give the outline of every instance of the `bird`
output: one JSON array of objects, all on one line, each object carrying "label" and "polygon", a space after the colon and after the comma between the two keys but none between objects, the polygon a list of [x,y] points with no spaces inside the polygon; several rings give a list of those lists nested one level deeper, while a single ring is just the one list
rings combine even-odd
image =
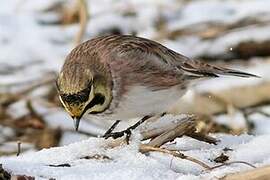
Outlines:
[{"label": "bird", "polygon": [[[258,77],[256,75],[236,70],[209,64],[201,61],[192,59],[170,49],[159,43],[152,40],[131,35],[106,35],[91,39],[80,44],[71,51],[67,56],[60,72],[57,78],[56,83],[60,100],[65,109],[74,120],[75,129],[78,131],[80,120],[84,114],[90,117],[116,121],[113,125],[105,134],[106,138],[111,137],[116,138],[126,134],[130,136],[130,131],[135,128],[146,120],[153,116],[160,115],[167,111],[178,99],[182,97],[192,84],[198,80],[210,78],[215,78],[224,75],[243,77]],[[112,133],[113,129],[121,121],[140,117],[144,117],[132,126],[121,132]]]}]

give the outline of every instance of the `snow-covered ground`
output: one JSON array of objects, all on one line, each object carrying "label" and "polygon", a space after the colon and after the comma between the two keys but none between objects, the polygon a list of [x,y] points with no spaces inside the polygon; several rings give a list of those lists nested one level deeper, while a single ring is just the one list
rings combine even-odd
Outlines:
[{"label": "snow-covered ground", "polygon": [[[131,1],[119,0],[88,0],[88,5],[90,16],[84,40],[94,37],[115,28],[125,35],[135,33],[139,36],[155,39],[173,49],[190,57],[198,57],[206,54],[215,55],[225,53],[230,53],[232,48],[239,42],[252,40],[257,41],[270,40],[270,1],[262,0],[236,1],[230,0],[226,1],[212,0],[203,1],[155,0],[135,0]],[[32,146],[28,144],[22,146],[29,150],[18,157],[11,156],[7,157],[0,157],[0,163],[7,170],[13,174],[34,176],[38,179],[54,178],[59,179],[192,179],[207,179],[221,177],[232,172],[247,170],[252,168],[244,164],[234,164],[209,171],[205,170],[196,164],[159,153],[142,154],[138,152],[138,140],[133,140],[131,144],[111,149],[104,148],[105,141],[100,138],[90,138],[67,131],[63,136],[60,142],[61,147],[46,149],[35,153]],[[74,38],[79,29],[79,25],[75,24],[63,26],[57,25],[47,25],[59,18],[57,13],[45,10],[53,4],[63,0],[5,0],[0,4],[0,92],[7,91],[6,85],[27,82],[43,77],[47,73],[53,71],[57,72],[63,63],[65,57],[74,46]],[[211,145],[185,137],[178,139],[168,147],[176,148],[185,154],[196,158],[212,166],[218,165],[212,161],[222,153],[229,155],[229,161],[245,161],[256,166],[270,165],[270,118],[260,116],[255,114],[252,118],[256,124],[255,135],[244,135],[236,136],[220,134],[213,134],[222,141],[217,145]],[[258,21],[265,22],[260,27],[250,26],[229,31],[212,40],[202,38],[196,35],[189,35],[178,37],[174,40],[167,38],[159,39],[160,33],[155,24],[161,19],[166,19],[166,31],[181,30],[190,27],[195,30],[194,25],[205,23],[233,24],[249,17],[256,17]],[[194,89],[197,91],[207,91],[207,89],[219,89],[265,81],[269,81],[270,73],[270,67],[269,62],[262,64],[260,58],[253,58],[252,67],[248,67],[249,72],[260,75],[263,79],[241,80],[236,78],[213,80],[202,83]],[[72,122],[66,113],[61,109],[53,109],[47,108],[37,101],[35,105],[40,113],[43,114],[50,127],[61,127],[65,130],[71,130],[73,126]],[[81,127],[83,131],[88,131],[94,134],[102,134],[105,130],[103,124],[90,124],[83,121]],[[14,117],[25,113],[25,101],[20,101],[10,107],[9,111]],[[109,156],[103,160],[89,159],[83,159],[83,157],[97,154]],[[14,133],[11,129],[1,127],[1,137],[10,136]],[[71,167],[52,167],[48,165],[57,165],[67,163]],[[223,123],[230,117],[220,117],[216,120]],[[246,71],[247,67],[236,67]],[[224,147],[232,149],[224,152]],[[17,148],[11,145],[4,148]],[[242,119],[238,115],[235,119]]]},{"label": "snow-covered ground", "polygon": [[[129,145],[124,145],[111,149],[105,148],[105,141],[100,138],[90,138],[87,140],[61,147],[45,149],[35,153],[29,152],[16,158],[12,157],[8,158],[2,158],[3,167],[15,174],[24,174],[34,176],[41,179],[43,178],[47,179],[51,178],[62,179],[126,179],[201,179],[210,179],[223,177],[225,175],[236,171],[253,169],[245,164],[233,164],[228,166],[224,166],[213,170],[206,170],[194,163],[189,161],[180,159],[161,153],[151,153],[147,155],[138,152],[138,141],[134,141]],[[247,135],[236,136],[228,135],[214,135],[222,141],[217,145],[211,145],[188,138],[183,138],[177,139],[176,144],[170,145],[170,148],[177,148],[183,153],[198,159],[212,166],[217,165],[213,160],[223,153],[229,156],[229,162],[234,161],[244,161],[252,164],[255,166],[262,166],[270,163],[270,147],[269,143],[270,135],[253,136]],[[54,166],[65,164],[69,167],[51,167]],[[107,158],[94,159],[93,156],[98,157],[102,156]],[[86,156],[93,157],[89,159],[85,159]]]}]

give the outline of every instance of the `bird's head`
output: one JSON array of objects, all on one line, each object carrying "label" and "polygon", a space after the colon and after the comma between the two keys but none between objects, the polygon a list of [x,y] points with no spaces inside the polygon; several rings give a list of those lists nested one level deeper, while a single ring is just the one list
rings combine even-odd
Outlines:
[{"label": "bird's head", "polygon": [[89,69],[85,69],[85,64],[73,63],[71,65],[67,64],[64,65],[60,73],[56,82],[60,100],[65,109],[73,119],[75,128],[77,131],[78,129],[81,117],[86,113],[95,114],[100,113],[106,110],[109,105],[111,99],[109,87],[108,88],[104,77],[100,76],[94,76],[94,73]]}]

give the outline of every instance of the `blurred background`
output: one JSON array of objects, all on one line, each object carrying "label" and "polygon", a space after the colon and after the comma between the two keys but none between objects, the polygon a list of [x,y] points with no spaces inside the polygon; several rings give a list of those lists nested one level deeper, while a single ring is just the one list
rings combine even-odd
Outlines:
[{"label": "blurred background", "polygon": [[[237,135],[242,133],[255,134],[270,134],[270,8],[270,1],[261,0],[141,0],[34,0],[3,0],[0,6],[0,156],[17,154],[17,142],[21,142],[22,151],[31,151],[54,146],[59,146],[102,134],[112,122],[104,122],[84,119],[81,123],[79,132],[74,132],[72,120],[63,109],[59,102],[55,85],[55,79],[68,53],[79,43],[97,36],[108,34],[130,34],[147,38],[157,41],[170,48],[191,58],[241,70],[259,75],[260,79],[245,79],[230,77],[208,80],[195,85],[191,89],[175,106],[171,108],[170,113],[192,113],[198,116],[197,125],[198,131],[205,133],[228,133]],[[121,124],[125,126],[129,122]]]}]

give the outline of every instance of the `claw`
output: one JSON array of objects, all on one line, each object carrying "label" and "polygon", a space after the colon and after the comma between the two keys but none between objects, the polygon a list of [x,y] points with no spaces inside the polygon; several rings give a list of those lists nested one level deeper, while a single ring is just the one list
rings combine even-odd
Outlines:
[{"label": "claw", "polygon": [[125,131],[126,135],[126,143],[129,144],[129,142],[131,135],[132,134],[130,129],[128,129]]},{"label": "claw", "polygon": [[124,136],[124,131],[119,131],[121,132],[116,132],[107,134],[103,136],[106,140],[107,139],[110,137],[112,137],[114,139],[120,138],[120,137]]}]

